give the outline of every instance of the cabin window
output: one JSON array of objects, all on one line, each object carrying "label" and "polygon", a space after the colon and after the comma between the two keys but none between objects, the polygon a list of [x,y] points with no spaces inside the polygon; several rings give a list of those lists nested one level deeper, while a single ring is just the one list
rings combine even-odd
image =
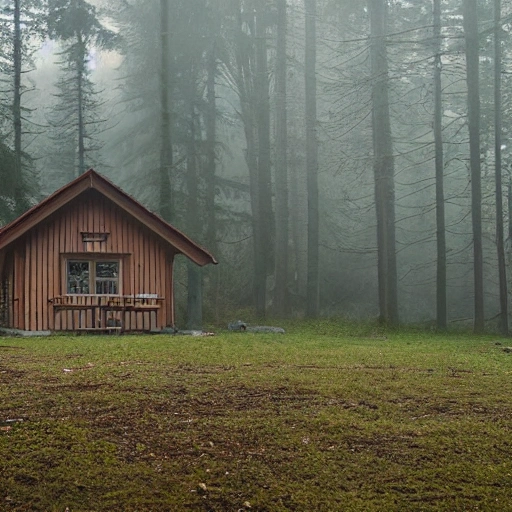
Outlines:
[{"label": "cabin window", "polygon": [[119,261],[100,261],[68,260],[67,265],[67,294],[90,294],[115,295],[119,294]]}]

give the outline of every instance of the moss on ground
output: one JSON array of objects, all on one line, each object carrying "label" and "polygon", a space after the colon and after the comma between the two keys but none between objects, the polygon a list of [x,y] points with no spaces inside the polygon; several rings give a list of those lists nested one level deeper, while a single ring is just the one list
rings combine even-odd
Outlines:
[{"label": "moss on ground", "polygon": [[512,355],[503,351],[506,341],[463,334],[441,335],[416,331],[387,332],[376,327],[323,322],[287,325],[287,335],[222,332],[207,338],[160,336],[90,336],[31,339],[0,338],[0,511],[152,511],[189,510],[318,511],[511,510],[510,489],[512,482]]}]

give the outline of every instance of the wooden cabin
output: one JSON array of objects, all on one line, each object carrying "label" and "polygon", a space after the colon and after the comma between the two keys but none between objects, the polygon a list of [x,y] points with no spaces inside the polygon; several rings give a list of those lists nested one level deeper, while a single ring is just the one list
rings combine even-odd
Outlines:
[{"label": "wooden cabin", "polygon": [[0,324],[5,328],[22,331],[155,331],[174,326],[173,265],[175,256],[181,253],[199,266],[216,262],[213,256],[171,225],[147,209],[108,180],[91,169],[32,208],[17,219],[0,230],[0,255],[1,297]]}]

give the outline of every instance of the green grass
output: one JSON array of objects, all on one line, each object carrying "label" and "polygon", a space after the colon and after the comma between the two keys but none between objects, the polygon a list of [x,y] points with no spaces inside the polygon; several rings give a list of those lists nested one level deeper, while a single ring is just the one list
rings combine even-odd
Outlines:
[{"label": "green grass", "polygon": [[442,335],[410,330],[387,333],[375,326],[323,322],[289,325],[285,335],[218,332],[214,337],[128,336],[60,336],[34,339],[0,338],[0,511],[7,511],[144,511],[397,511],[512,510],[512,355],[502,351],[508,340],[459,334]]}]

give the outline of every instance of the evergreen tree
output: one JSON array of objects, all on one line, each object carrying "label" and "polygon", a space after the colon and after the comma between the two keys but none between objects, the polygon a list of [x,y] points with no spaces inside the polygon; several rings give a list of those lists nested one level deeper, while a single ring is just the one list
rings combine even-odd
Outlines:
[{"label": "evergreen tree", "polygon": [[437,328],[443,330],[447,328],[446,261],[446,236],[445,213],[444,174],[444,159],[442,125],[442,84],[441,80],[442,66],[442,42],[441,35],[442,31],[441,20],[441,0],[433,0],[434,36],[434,132],[435,158],[436,194],[436,237],[437,249],[436,290]]},{"label": "evergreen tree", "polygon": [[479,67],[479,42],[477,4],[477,0],[464,0],[463,5],[465,44],[466,42],[466,72],[468,92],[468,117],[472,204],[471,209],[473,232],[474,297],[474,331],[478,333],[484,331],[484,305],[483,272],[482,223],[482,204],[480,146],[480,90]]},{"label": "evergreen tree", "polygon": [[307,273],[307,293],[306,312],[308,316],[313,318],[319,315],[319,202],[318,179],[318,156],[317,123],[317,96],[316,61],[317,50],[316,31],[316,23],[317,11],[316,0],[305,0],[306,17],[305,36],[305,104],[306,136],[306,161],[308,208],[308,244],[307,252],[308,256]]},{"label": "evergreen tree", "polygon": [[502,81],[501,77],[502,71],[502,26],[501,13],[502,7],[501,0],[494,0],[494,78],[495,146],[495,192],[496,214],[496,236],[500,305],[500,328],[503,335],[508,336],[508,301],[507,278],[504,239],[503,212],[502,171],[502,132],[503,128],[502,113]]},{"label": "evergreen tree", "polygon": [[[4,170],[9,169],[13,176],[6,181],[12,184],[12,190],[4,193],[4,197],[12,197],[12,205],[4,210],[4,220],[22,213],[30,206],[30,198],[34,191],[35,176],[32,157],[25,151],[23,136],[30,133],[28,125],[29,110],[23,107],[22,99],[23,93],[27,91],[27,87],[22,78],[23,73],[29,68],[36,41],[41,37],[42,29],[37,17],[45,6],[41,0],[30,0],[23,3],[19,0],[5,2],[0,9],[0,73],[3,77],[2,82],[4,86],[1,92],[3,97],[0,101],[0,107],[3,111],[4,121],[0,127],[0,132],[5,134],[2,140],[3,147],[2,154],[5,159]],[[6,214],[10,208],[11,215]]]},{"label": "evergreen tree", "polygon": [[377,220],[377,234],[380,314],[382,320],[392,325],[398,323],[397,276],[395,228],[395,201],[393,148],[391,128],[389,97],[389,81],[387,51],[387,2],[383,0],[369,0],[372,42],[371,49],[372,78],[373,128],[374,167],[375,181],[375,197]]},{"label": "evergreen tree", "polygon": [[275,171],[275,179],[276,199],[275,203],[276,219],[276,229],[274,311],[277,316],[286,316],[289,311],[288,280],[289,238],[289,207],[288,178],[288,163],[287,100],[287,4],[286,0],[277,0],[277,10],[275,82],[276,96],[276,121],[275,150],[276,154]]},{"label": "evergreen tree", "polygon": [[97,164],[97,154],[101,146],[95,138],[99,126],[103,120],[100,113],[101,102],[91,78],[91,50],[96,49],[112,49],[115,43],[115,34],[101,24],[96,7],[83,0],[49,0],[49,11],[47,21],[50,36],[61,44],[63,50],[59,53],[61,74],[56,84],[58,91],[56,96],[58,101],[48,119],[54,131],[55,151],[54,169],[60,172],[62,181],[66,182],[86,171],[88,167]]}]

